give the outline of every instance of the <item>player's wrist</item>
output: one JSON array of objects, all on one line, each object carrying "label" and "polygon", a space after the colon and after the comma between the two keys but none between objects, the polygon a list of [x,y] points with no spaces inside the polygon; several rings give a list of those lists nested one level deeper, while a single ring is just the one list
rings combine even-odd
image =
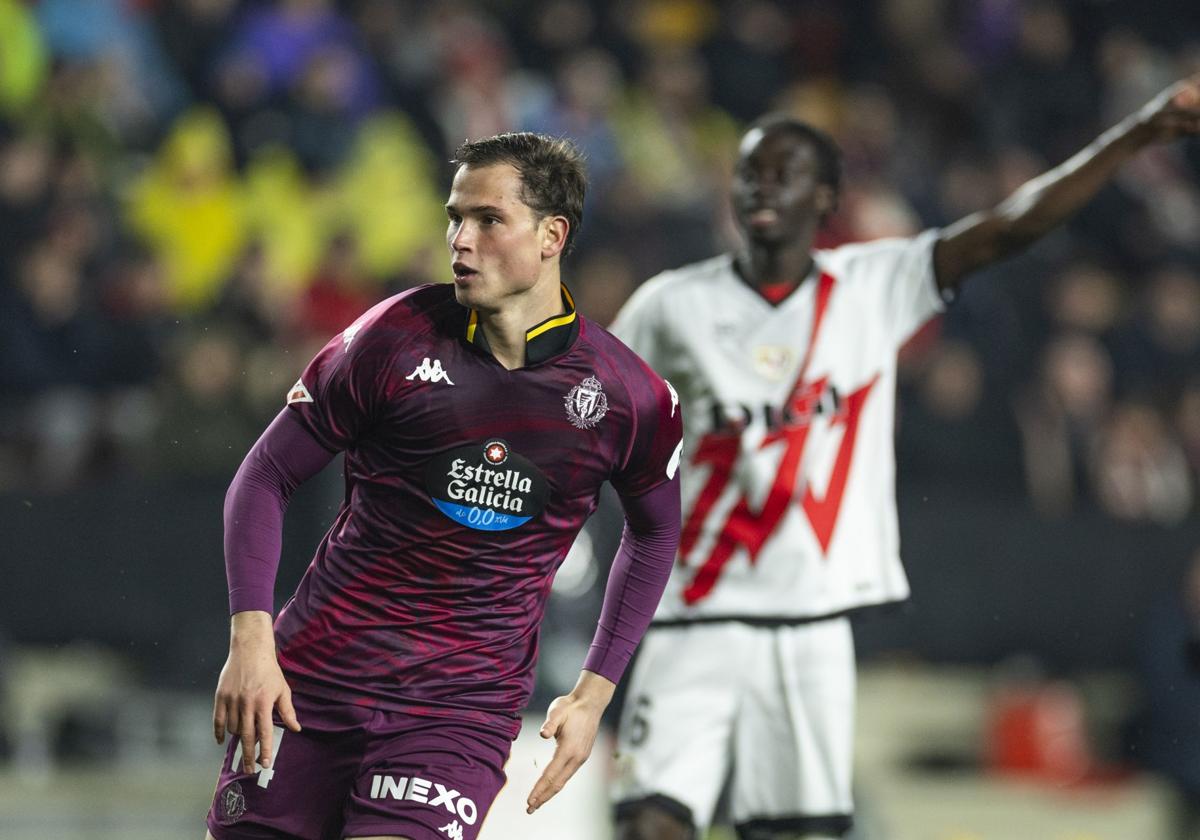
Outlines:
[{"label": "player's wrist", "polygon": [[584,670],[569,696],[573,701],[584,705],[593,706],[602,711],[607,707],[613,696],[616,687],[613,682],[602,676],[590,671]]},{"label": "player's wrist", "polygon": [[230,644],[231,648],[259,647],[268,643],[273,647],[274,643],[273,626],[271,615],[265,611],[251,611],[236,612],[231,616],[230,625]]}]

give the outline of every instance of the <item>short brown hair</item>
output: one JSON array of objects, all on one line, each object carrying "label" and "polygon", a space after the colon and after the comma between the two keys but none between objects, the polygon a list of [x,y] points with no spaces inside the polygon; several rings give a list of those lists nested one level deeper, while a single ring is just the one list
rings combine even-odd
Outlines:
[{"label": "short brown hair", "polygon": [[466,141],[457,148],[451,163],[457,165],[485,166],[504,163],[512,165],[520,174],[522,185],[522,201],[533,210],[539,219],[559,214],[567,219],[569,227],[563,254],[572,251],[576,236],[582,224],[583,206],[587,183],[586,170],[582,154],[569,139],[530,132],[505,133],[474,141]]}]

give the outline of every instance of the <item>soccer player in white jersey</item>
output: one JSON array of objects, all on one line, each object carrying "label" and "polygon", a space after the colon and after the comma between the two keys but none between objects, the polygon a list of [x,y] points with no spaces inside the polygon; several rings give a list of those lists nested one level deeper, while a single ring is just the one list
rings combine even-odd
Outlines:
[{"label": "soccer player in white jersey", "polygon": [[814,234],[838,201],[840,164],[837,149],[822,133],[787,117],[764,117],[742,138],[732,191],[736,219],[746,241],[739,251],[659,275],[638,288],[616,320],[613,331],[675,386],[685,410],[683,520],[679,557],[635,668],[620,728],[615,800],[620,840],[690,840],[703,835],[727,778],[733,819],[742,840],[843,836],[852,824],[851,772],[855,683],[854,651],[848,611],[906,599],[910,590],[900,561],[895,497],[893,438],[897,348],[937,312],[969,273],[1023,248],[1078,211],[1140,148],[1200,132],[1200,77],[1173,85],[1064,163],[1032,180],[995,208],[914,236],[814,251]]}]

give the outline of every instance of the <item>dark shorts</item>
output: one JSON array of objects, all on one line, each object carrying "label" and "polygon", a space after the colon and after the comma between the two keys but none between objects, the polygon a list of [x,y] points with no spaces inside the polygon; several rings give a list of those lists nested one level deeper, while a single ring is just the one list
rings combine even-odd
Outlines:
[{"label": "dark shorts", "polygon": [[504,768],[512,743],[506,732],[491,732],[476,723],[367,708],[292,693],[302,732],[283,731],[276,720],[273,768],[247,775],[241,772],[240,741],[230,738],[206,825],[217,840],[277,840],[282,837],[310,840],[341,840],[345,837],[396,835],[419,840],[475,840],[488,809],[505,782]]}]

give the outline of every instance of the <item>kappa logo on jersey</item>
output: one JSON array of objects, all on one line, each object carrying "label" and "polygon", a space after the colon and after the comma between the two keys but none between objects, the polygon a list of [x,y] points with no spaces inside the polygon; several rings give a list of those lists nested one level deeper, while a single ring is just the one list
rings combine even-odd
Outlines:
[{"label": "kappa logo on jersey", "polygon": [[673,418],[679,406],[679,398],[675,389],[669,381],[664,379],[664,383],[668,389],[672,400],[671,412],[671,416]]},{"label": "kappa logo on jersey", "polygon": [[680,463],[682,450],[682,439],[677,444],[668,462],[666,469],[666,473],[668,480],[674,479]]},{"label": "kappa logo on jersey", "polygon": [[477,444],[460,447],[432,459],[426,469],[426,487],[434,503],[447,517],[469,528],[488,531],[509,530],[523,525],[542,511],[549,496],[549,485],[540,470],[528,459],[512,451],[505,441],[491,438],[481,447]]},{"label": "kappa logo on jersey", "polygon": [[443,368],[440,360],[435,359],[431,361],[430,357],[425,357],[421,363],[405,379],[410,380],[418,379],[422,381],[435,383],[442,382],[453,386],[454,382],[450,378],[447,372]]},{"label": "kappa logo on jersey", "polygon": [[463,840],[464,835],[462,826],[455,820],[450,823],[437,829],[442,833],[446,834],[450,840]]},{"label": "kappa logo on jersey", "polygon": [[288,405],[303,402],[311,403],[315,401],[302,381],[299,378],[288,394],[286,402]]},{"label": "kappa logo on jersey", "polygon": [[[471,798],[462,795],[459,791],[441,783],[419,777],[395,776],[379,774],[374,774],[370,794],[371,799],[392,799],[402,801],[410,801],[442,808],[457,818],[450,824],[457,825],[458,818],[468,825],[474,825],[479,816],[476,804]],[[458,826],[458,837],[462,838],[462,827]]]},{"label": "kappa logo on jersey", "polygon": [[585,379],[578,385],[572,388],[564,399],[567,415],[573,425],[580,429],[588,429],[594,427],[607,413],[608,403],[599,380],[593,375]]},{"label": "kappa logo on jersey", "polygon": [[352,342],[358,333],[363,328],[364,323],[360,321],[354,323],[343,332],[342,337],[344,348],[347,352]]}]

